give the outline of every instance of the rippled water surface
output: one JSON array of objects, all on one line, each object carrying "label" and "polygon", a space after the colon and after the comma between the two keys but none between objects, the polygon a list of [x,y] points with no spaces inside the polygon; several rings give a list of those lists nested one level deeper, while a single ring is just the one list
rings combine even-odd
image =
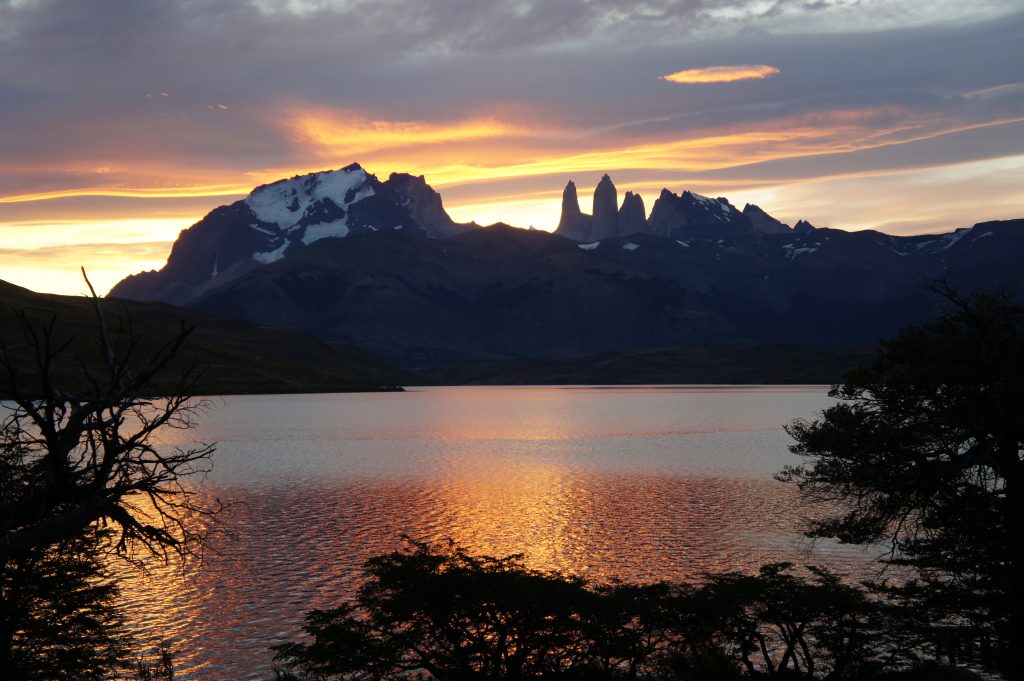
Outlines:
[{"label": "rippled water surface", "polygon": [[184,577],[180,568],[153,566],[148,578],[127,571],[122,588],[134,627],[144,636],[160,636],[173,642],[182,679],[269,679],[273,644],[297,635],[304,611],[329,606],[350,595],[366,557],[402,546],[402,534],[421,540],[451,539],[473,550],[493,554],[525,553],[531,566],[585,575],[593,579],[694,580],[707,571],[753,568],[768,560],[793,559],[850,567],[864,561],[861,553],[829,545],[810,546],[799,535],[794,491],[771,476],[794,460],[781,425],[799,417],[812,417],[830,402],[821,387],[670,388],[460,387],[416,389],[404,393],[228,397],[179,441],[216,441],[214,469],[204,484],[208,493],[237,504],[221,516],[228,534],[217,538],[200,571]]}]

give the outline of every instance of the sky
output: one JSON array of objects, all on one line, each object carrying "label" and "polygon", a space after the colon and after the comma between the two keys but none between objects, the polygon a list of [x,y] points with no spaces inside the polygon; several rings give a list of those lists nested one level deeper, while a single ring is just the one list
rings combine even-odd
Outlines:
[{"label": "sky", "polygon": [[728,197],[736,206],[754,202],[783,221],[902,234],[941,232],[987,220],[1024,217],[1024,10],[1018,0],[649,0],[634,3],[605,0],[0,0],[0,278],[41,292],[83,293],[78,267],[85,266],[101,292],[129,273],[161,267],[177,234],[217,206],[243,198],[257,184],[357,162],[383,180],[392,172],[424,174],[456,220],[555,228],[565,182],[575,180],[585,212],[599,177],[608,172],[620,191],[640,192],[649,211],[661,188]]}]

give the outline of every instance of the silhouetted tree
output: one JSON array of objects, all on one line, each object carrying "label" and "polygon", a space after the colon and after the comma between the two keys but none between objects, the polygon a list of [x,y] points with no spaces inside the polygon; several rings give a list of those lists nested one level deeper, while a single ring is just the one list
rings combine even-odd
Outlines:
[{"label": "silhouetted tree", "polygon": [[447,681],[474,679],[616,679],[731,681],[750,675],[790,675],[807,679],[835,679],[886,667],[882,634],[877,622],[877,607],[860,588],[845,585],[827,571],[811,570],[809,580],[791,573],[787,564],[769,566],[753,577],[732,573],[710,577],[705,587],[681,587],[665,584],[592,586],[580,579],[526,569],[519,556],[499,558],[473,556],[452,544],[440,549],[416,543],[412,549],[373,558],[367,563],[367,580],[354,603],[307,614],[305,629],[311,640],[277,646],[278,679],[337,679],[377,681],[417,678]]},{"label": "silhouetted tree", "polygon": [[876,363],[848,374],[846,382],[830,391],[840,402],[824,411],[819,421],[797,421],[787,429],[797,442],[791,450],[806,459],[805,464],[785,469],[780,478],[795,482],[810,501],[825,502],[810,530],[811,537],[834,537],[846,543],[889,545],[888,563],[911,567],[915,577],[909,584],[891,583],[887,594],[911,604],[926,633],[951,660],[968,653],[1014,678],[1023,676],[1016,652],[1024,642],[1024,535],[1024,308],[1005,294],[983,293],[964,297],[945,289],[952,308],[939,320],[904,330],[896,339],[883,343]]},{"label": "silhouetted tree", "polygon": [[124,668],[128,662],[128,638],[116,606],[117,588],[106,576],[95,545],[96,539],[87,533],[80,537],[64,540],[44,549],[38,549],[8,561],[0,572],[0,668],[6,681],[25,681],[72,678],[84,681],[108,679],[112,671]]},{"label": "silhouetted tree", "polygon": [[682,606],[689,590],[662,583],[641,585],[624,583],[616,583],[608,585],[597,585],[583,591],[577,605],[582,636],[586,643],[586,652],[598,669],[609,678],[618,673],[630,679],[636,678],[641,671],[650,670],[659,665],[667,651],[680,649],[686,642],[682,634],[688,621]]},{"label": "silhouetted tree", "polygon": [[279,647],[276,660],[312,678],[384,679],[416,672],[426,673],[439,680],[473,678],[526,678],[571,667],[583,654],[581,636],[573,608],[585,596],[582,581],[566,580],[526,569],[518,556],[498,558],[472,556],[456,546],[448,546],[446,551],[434,552],[426,544],[416,544],[413,551],[396,552],[370,559],[366,565],[368,580],[359,591],[358,606],[347,603],[336,609],[310,612],[304,629],[314,638],[310,645],[290,644]]},{"label": "silhouetted tree", "polygon": [[441,681],[460,679],[635,678],[648,675],[673,639],[673,593],[667,585],[637,586],[616,585],[590,590],[584,580],[526,569],[519,555],[500,558],[474,556],[451,544],[439,550],[425,544],[413,544],[413,549],[371,558],[367,564],[367,580],[355,601],[333,609],[308,613],[305,630],[312,638],[311,643],[291,643],[277,647],[276,660],[292,674],[311,679],[399,679],[415,673]]},{"label": "silhouetted tree", "polygon": [[[61,631],[81,629],[83,645],[94,634],[97,648],[107,649],[99,630],[116,617],[108,608],[114,593],[112,585],[97,582],[100,539],[128,558],[140,547],[162,556],[199,550],[206,533],[204,519],[217,511],[217,502],[204,503],[186,479],[202,471],[214,448],[210,445],[184,449],[158,446],[157,435],[164,428],[189,428],[204,405],[191,394],[199,373],[194,367],[179,374],[171,390],[158,392],[155,385],[192,331],[183,326],[177,335],[147,347],[127,315],[118,316],[115,330],[109,331],[103,302],[93,292],[90,300],[97,318],[95,335],[84,352],[83,343],[63,333],[58,319],[34,320],[22,312],[19,330],[5,329],[0,334],[0,394],[6,401],[0,413],[0,459],[3,475],[0,498],[0,669],[14,669],[15,660],[30,650],[43,650],[57,665]],[[61,588],[70,594],[62,603],[53,601]],[[76,653],[65,651],[70,665]]]},{"label": "silhouetted tree", "polygon": [[786,675],[794,678],[819,679],[845,678],[890,666],[894,661],[884,624],[883,609],[868,597],[863,589],[846,584],[830,572],[819,568],[807,568],[808,577],[797,576],[790,563],[764,565],[756,575],[725,573],[710,575],[707,583],[693,595],[693,609],[709,638],[723,651],[732,656],[749,674]]}]

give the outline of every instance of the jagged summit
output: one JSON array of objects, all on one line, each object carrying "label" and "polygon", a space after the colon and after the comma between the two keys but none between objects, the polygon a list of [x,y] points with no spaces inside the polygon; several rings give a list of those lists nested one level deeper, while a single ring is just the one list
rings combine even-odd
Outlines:
[{"label": "jagged summit", "polygon": [[618,221],[618,233],[623,236],[646,231],[646,213],[644,204],[641,196],[628,190],[625,195],[619,212]]},{"label": "jagged summit", "polygon": [[605,173],[596,187],[593,197],[593,218],[589,240],[597,241],[619,235],[618,230],[618,211],[617,190],[609,176]]},{"label": "jagged summit", "polygon": [[180,234],[163,269],[130,276],[113,288],[110,294],[145,300],[158,299],[181,304],[258,266],[274,263],[317,241],[383,231],[404,230],[441,240],[475,227],[454,222],[443,208],[441,197],[420,177],[395,173],[385,182],[381,182],[356,162],[343,168],[300,175],[256,187],[247,197],[232,204],[214,209],[200,221]]},{"label": "jagged summit", "polygon": [[269,236],[270,249],[253,253],[252,258],[258,262],[267,263],[279,260],[287,249],[297,243],[308,244],[323,238],[346,236],[350,231],[349,220],[353,205],[374,196],[376,190],[367,173],[356,163],[339,170],[319,172],[292,178],[257,187],[243,201],[255,220],[248,227]]},{"label": "jagged summit", "polygon": [[[640,234],[679,239],[704,238],[716,240],[722,238],[745,239],[764,235],[790,233],[792,229],[755,205],[747,204],[741,212],[724,197],[710,198],[691,191],[684,191],[679,195],[663,188],[648,218],[642,197],[631,191],[626,192],[621,205],[617,207],[617,190],[609,174],[604,174],[596,187],[593,196],[593,215],[581,213],[575,183],[569,180],[563,193],[562,210],[556,233],[579,242],[594,243],[610,238]],[[798,223],[799,229],[807,229],[807,223]]]},{"label": "jagged summit", "polygon": [[577,193],[576,185],[570,180],[563,191],[561,215],[556,232],[571,239],[579,241],[585,241],[589,238],[591,217],[583,214],[580,208]]},{"label": "jagged summit", "polygon": [[792,228],[773,217],[756,205],[752,204],[746,204],[743,209],[742,213],[749,219],[754,229],[758,232],[764,234],[783,234],[791,232]]},{"label": "jagged summit", "polygon": [[441,195],[428,185],[423,175],[415,176],[405,173],[392,173],[385,184],[404,198],[412,215],[431,238],[444,239],[473,229],[476,225],[457,223],[448,215],[443,206]]},{"label": "jagged summit", "polygon": [[580,210],[575,183],[570,180],[563,191],[562,210],[556,233],[576,241],[587,242],[595,242],[618,236],[626,236],[647,231],[647,220],[643,201],[639,194],[627,191],[620,206],[617,199],[617,190],[609,175],[604,174],[596,187],[593,196],[593,214],[585,214]]}]

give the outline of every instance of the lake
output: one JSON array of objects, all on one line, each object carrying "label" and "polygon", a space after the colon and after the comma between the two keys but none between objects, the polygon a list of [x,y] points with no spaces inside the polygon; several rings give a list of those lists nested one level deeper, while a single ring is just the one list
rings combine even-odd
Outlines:
[{"label": "lake", "polygon": [[430,542],[450,538],[473,551],[497,555],[524,553],[529,566],[583,575],[594,580],[698,580],[707,571],[752,570],[763,563],[787,559],[862,571],[870,555],[857,549],[802,539],[795,490],[771,477],[785,465],[796,462],[782,425],[798,417],[812,418],[831,402],[823,387],[448,387],[413,389],[403,393],[219,397],[196,430],[169,434],[169,443],[217,442],[214,466],[204,485],[207,493],[235,504],[220,517],[224,534],[216,536],[200,570],[154,564],[148,577],[118,564],[131,625],[144,637],[162,636],[176,648],[180,679],[270,679],[272,644],[297,636],[305,610],[332,606],[353,593],[366,557],[403,547],[403,535]]}]

